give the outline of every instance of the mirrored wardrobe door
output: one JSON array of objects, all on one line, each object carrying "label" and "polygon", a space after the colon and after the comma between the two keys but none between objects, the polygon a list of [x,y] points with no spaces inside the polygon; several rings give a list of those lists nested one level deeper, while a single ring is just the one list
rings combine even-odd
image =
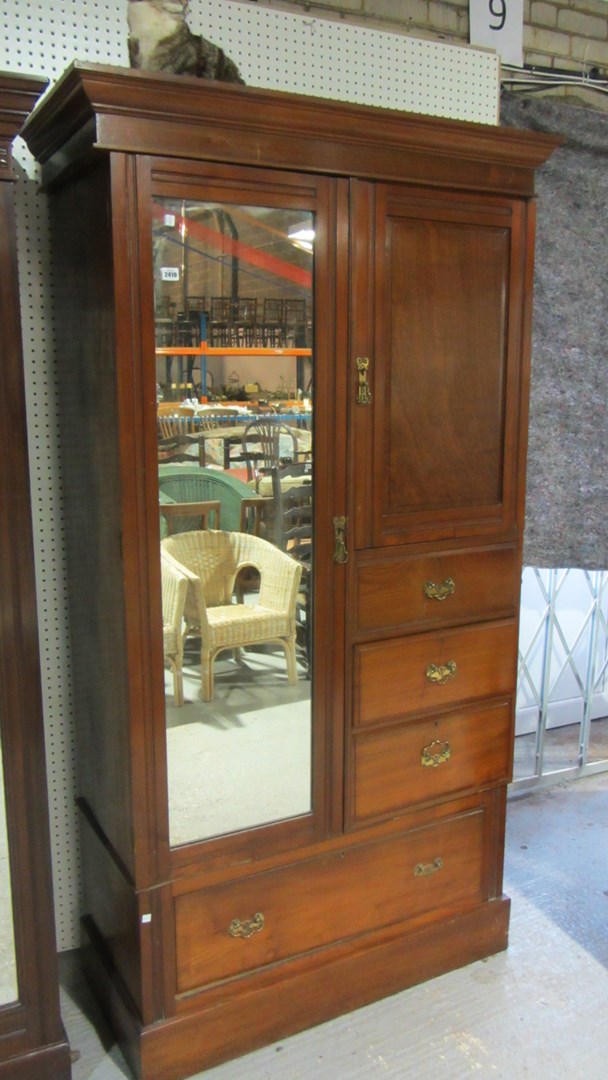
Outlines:
[{"label": "mirrored wardrobe door", "polygon": [[313,705],[317,668],[314,655],[315,583],[317,555],[317,475],[332,465],[317,456],[315,318],[317,203],[308,192],[241,191],[234,181],[223,187],[214,176],[212,183],[155,186],[151,214],[157,414],[158,486],[170,844],[176,846],[309,816],[313,810],[313,729],[318,719]]}]

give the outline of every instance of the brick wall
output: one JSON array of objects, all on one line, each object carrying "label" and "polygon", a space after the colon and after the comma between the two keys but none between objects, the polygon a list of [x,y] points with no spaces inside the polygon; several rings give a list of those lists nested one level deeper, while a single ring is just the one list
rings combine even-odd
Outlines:
[{"label": "brick wall", "polygon": [[[524,0],[524,63],[533,65],[578,71],[597,67],[602,77],[608,79],[608,0]],[[339,18],[381,29],[441,40],[456,44],[468,42],[469,22],[469,0],[345,0],[250,0],[264,6],[306,13],[311,16]],[[597,107],[608,108],[608,95],[587,94],[577,88],[574,92],[588,100]]]}]

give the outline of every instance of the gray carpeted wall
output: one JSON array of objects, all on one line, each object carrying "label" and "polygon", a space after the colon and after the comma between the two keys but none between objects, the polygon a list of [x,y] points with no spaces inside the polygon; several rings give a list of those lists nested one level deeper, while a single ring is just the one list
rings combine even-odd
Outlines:
[{"label": "gray carpeted wall", "polygon": [[537,174],[538,207],[533,329],[533,348],[524,563],[531,566],[608,569],[608,114],[562,100],[507,94],[502,98],[501,121],[504,125],[564,135],[566,140]]}]

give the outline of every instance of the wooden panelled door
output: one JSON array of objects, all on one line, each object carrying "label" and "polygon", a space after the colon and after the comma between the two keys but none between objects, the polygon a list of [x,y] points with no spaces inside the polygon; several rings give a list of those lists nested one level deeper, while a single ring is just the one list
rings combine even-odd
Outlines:
[{"label": "wooden panelled door", "polygon": [[515,532],[515,447],[518,397],[518,368],[522,278],[521,251],[515,250],[513,237],[518,237],[522,204],[499,198],[435,193],[394,185],[354,183],[353,217],[357,225],[367,219],[371,238],[355,241],[354,281],[357,304],[355,331],[356,356],[366,356],[371,408],[359,407],[353,415],[359,479],[366,462],[371,474],[355,493],[356,548],[479,536],[512,540]]}]

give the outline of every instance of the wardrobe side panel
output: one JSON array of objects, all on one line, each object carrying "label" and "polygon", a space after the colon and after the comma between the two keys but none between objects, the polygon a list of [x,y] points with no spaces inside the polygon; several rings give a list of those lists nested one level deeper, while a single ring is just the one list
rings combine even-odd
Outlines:
[{"label": "wardrobe side panel", "polygon": [[64,526],[66,534],[68,596],[78,752],[78,799],[81,804],[83,828],[96,830],[130,876],[133,872],[133,848],[127,684],[124,638],[124,578],[121,544],[121,508],[117,434],[115,329],[112,266],[112,243],[107,161],[81,177],[73,179],[51,196],[53,278],[56,318],[57,385]]}]

